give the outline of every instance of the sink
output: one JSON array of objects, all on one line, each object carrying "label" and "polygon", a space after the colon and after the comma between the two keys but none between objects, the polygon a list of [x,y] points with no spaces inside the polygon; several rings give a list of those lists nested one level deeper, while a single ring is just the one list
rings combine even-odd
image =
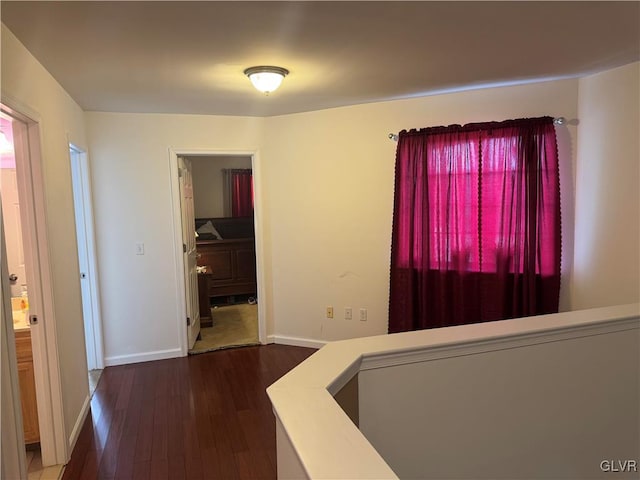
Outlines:
[{"label": "sink", "polygon": [[[18,297],[11,297],[12,313],[14,330],[22,330],[29,328],[28,318],[29,320],[28,299],[25,297],[20,296]],[[25,305],[27,308],[23,308]]]}]

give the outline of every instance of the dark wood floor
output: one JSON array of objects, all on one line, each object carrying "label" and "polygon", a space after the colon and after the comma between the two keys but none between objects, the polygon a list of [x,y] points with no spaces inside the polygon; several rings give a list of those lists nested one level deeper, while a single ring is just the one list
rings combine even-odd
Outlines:
[{"label": "dark wood floor", "polygon": [[284,374],[313,353],[314,349],[273,345],[219,351],[182,358],[105,368],[91,403],[91,409],[64,473],[63,480],[88,479],[146,479],[150,480],[276,478],[275,421],[265,389]]}]

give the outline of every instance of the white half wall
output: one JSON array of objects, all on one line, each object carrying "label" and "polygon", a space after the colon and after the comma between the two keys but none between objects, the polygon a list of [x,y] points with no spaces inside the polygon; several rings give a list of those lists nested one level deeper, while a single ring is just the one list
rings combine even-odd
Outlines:
[{"label": "white half wall", "polygon": [[605,478],[617,468],[616,478],[638,478],[640,443],[640,303],[611,307],[331,342],[267,388],[277,422],[278,478],[349,479],[516,479]]},{"label": "white half wall", "polygon": [[4,25],[2,25],[1,55],[2,69],[1,83],[3,102],[10,102],[12,106],[26,115],[36,115],[40,125],[47,230],[53,287],[55,318],[44,320],[55,322],[58,347],[65,432],[68,439],[82,410],[88,391],[88,384],[81,297],[69,152],[69,141],[86,150],[85,125],[82,110],[57,82]]},{"label": "white half wall", "polygon": [[635,302],[640,300],[640,127],[640,62],[580,79],[579,84],[579,109],[578,160],[576,174],[575,251],[572,287],[572,307],[576,309]]},{"label": "white half wall", "polygon": [[[635,327],[627,326],[584,336],[567,328],[567,338],[550,338],[546,341],[524,346],[500,345],[478,354],[447,352],[446,358],[359,371],[360,430],[400,478],[447,479],[601,479],[607,475],[599,468],[602,461],[633,460],[639,468],[640,436],[640,333],[636,316]],[[637,469],[615,478],[638,478]],[[513,320],[515,329],[519,321]]]}]

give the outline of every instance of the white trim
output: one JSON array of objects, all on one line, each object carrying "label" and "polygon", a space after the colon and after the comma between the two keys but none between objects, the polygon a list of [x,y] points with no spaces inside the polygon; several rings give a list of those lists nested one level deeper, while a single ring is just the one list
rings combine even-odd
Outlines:
[{"label": "white trim", "polygon": [[[55,316],[55,305],[53,287],[52,263],[50,259],[47,220],[44,174],[43,167],[44,161],[41,143],[44,134],[41,130],[40,123],[29,125],[29,135],[31,154],[32,195],[34,204],[37,247],[37,254],[39,258],[40,286],[42,295],[41,304],[43,315],[44,345],[34,347],[34,367],[36,367],[35,352],[39,350],[41,367],[45,372],[41,372],[39,382],[37,368],[36,369],[36,385],[43,386],[38,393],[38,409],[40,413],[42,403],[49,403],[50,408],[47,414],[51,418],[45,424],[45,429],[40,425],[42,460],[43,466],[47,466],[66,463],[70,457],[65,440],[64,408]],[[42,445],[47,441],[53,448],[48,455]],[[34,337],[32,328],[32,344]]]},{"label": "white trim", "polygon": [[268,338],[273,339],[273,343],[292,346],[296,346],[312,348],[320,349],[324,346],[330,342],[324,341],[304,338],[298,337],[294,337],[278,335],[270,335]]},{"label": "white trim", "polygon": [[254,201],[254,222],[256,257],[256,273],[258,301],[258,318],[259,340],[262,345],[268,342],[266,329],[267,321],[266,276],[263,234],[264,230],[262,210],[262,185],[260,156],[257,149],[249,150],[227,150],[176,148],[170,146],[169,151],[170,175],[170,186],[172,209],[172,222],[174,234],[174,270],[176,281],[176,300],[177,309],[176,314],[178,333],[182,356],[186,356],[188,352],[188,345],[187,333],[184,321],[186,312],[183,255],[182,246],[181,216],[178,171],[178,156],[240,156],[251,157],[253,174]]},{"label": "white trim", "polygon": [[341,372],[337,375],[334,381],[327,386],[327,390],[333,397],[351,380],[362,370],[362,357],[357,357],[354,361]]},{"label": "white trim", "polygon": [[267,343],[267,317],[266,273],[264,261],[266,257],[264,251],[263,197],[262,188],[263,183],[262,178],[262,164],[260,160],[259,152],[256,150],[251,154],[254,197],[257,201],[254,200],[254,233],[255,239],[256,261],[257,297],[258,295],[258,328],[259,340],[262,345]]},{"label": "white trim", "polygon": [[[160,350],[149,352],[115,356],[105,358],[105,366],[115,366],[135,363],[174,358],[183,356],[180,348],[173,348],[175,349]],[[186,334],[186,327],[185,332]]]},{"label": "white trim", "polygon": [[[187,329],[184,321],[186,314],[185,281],[184,278],[184,262],[182,248],[181,214],[178,158],[178,154],[170,149],[170,187],[172,211],[172,222],[174,233],[173,245],[174,257],[174,273],[176,281],[176,308],[177,332],[179,340],[181,356],[186,356],[188,352],[188,340]],[[109,360],[105,359],[108,366]]]},{"label": "white trim", "polygon": [[498,337],[479,340],[466,341],[449,344],[444,343],[427,349],[420,347],[403,351],[390,351],[371,354],[363,356],[359,370],[363,371],[400,365],[430,361],[524,347],[547,343],[630,330],[637,330],[640,326],[640,319],[636,317],[622,317],[605,324],[571,326],[567,327],[561,326],[541,332],[527,332],[516,335],[506,335]]},{"label": "white trim", "polygon": [[90,409],[91,395],[87,395],[84,402],[79,414],[75,422],[72,430],[68,440],[68,447],[70,452],[72,452],[80,433]]},{"label": "white trim", "polygon": [[44,174],[43,170],[42,139],[44,135],[39,115],[36,111],[2,92],[2,105],[6,108],[6,112],[19,121],[18,135],[14,136],[14,142],[22,141],[24,151],[29,153],[26,157],[25,175],[18,179],[20,200],[24,205],[26,221],[23,221],[23,240],[25,244],[25,255],[28,259],[27,276],[38,281],[31,281],[29,287],[30,313],[39,317],[39,324],[31,327],[31,333],[42,460],[43,466],[47,466],[66,463],[69,457],[65,431],[60,367],[57,346],[57,334],[55,322],[55,311],[51,265],[49,252]]},{"label": "white trim", "polygon": [[[89,369],[104,369],[104,355],[102,329],[101,308],[95,236],[94,220],[92,198],[90,166],[88,160],[87,153],[69,140],[70,157],[71,169],[77,168],[81,199],[82,215],[84,219],[84,238],[86,245],[88,283],[91,297],[91,317],[88,322],[92,340],[91,345],[87,345],[87,350],[93,360],[89,365]],[[71,155],[71,149],[77,155]]]}]

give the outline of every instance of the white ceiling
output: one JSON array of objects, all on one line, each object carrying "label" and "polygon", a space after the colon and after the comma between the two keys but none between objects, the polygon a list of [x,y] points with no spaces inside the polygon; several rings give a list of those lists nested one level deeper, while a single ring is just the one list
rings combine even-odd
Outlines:
[{"label": "white ceiling", "polygon": [[[579,76],[637,61],[640,57],[640,2],[419,2],[242,2],[128,1],[104,2],[82,1],[55,2],[1,1],[1,21],[9,28],[85,110],[268,116],[408,97],[479,86]],[[280,89],[267,97],[254,90],[242,70],[258,64],[278,65],[291,70]]]}]

